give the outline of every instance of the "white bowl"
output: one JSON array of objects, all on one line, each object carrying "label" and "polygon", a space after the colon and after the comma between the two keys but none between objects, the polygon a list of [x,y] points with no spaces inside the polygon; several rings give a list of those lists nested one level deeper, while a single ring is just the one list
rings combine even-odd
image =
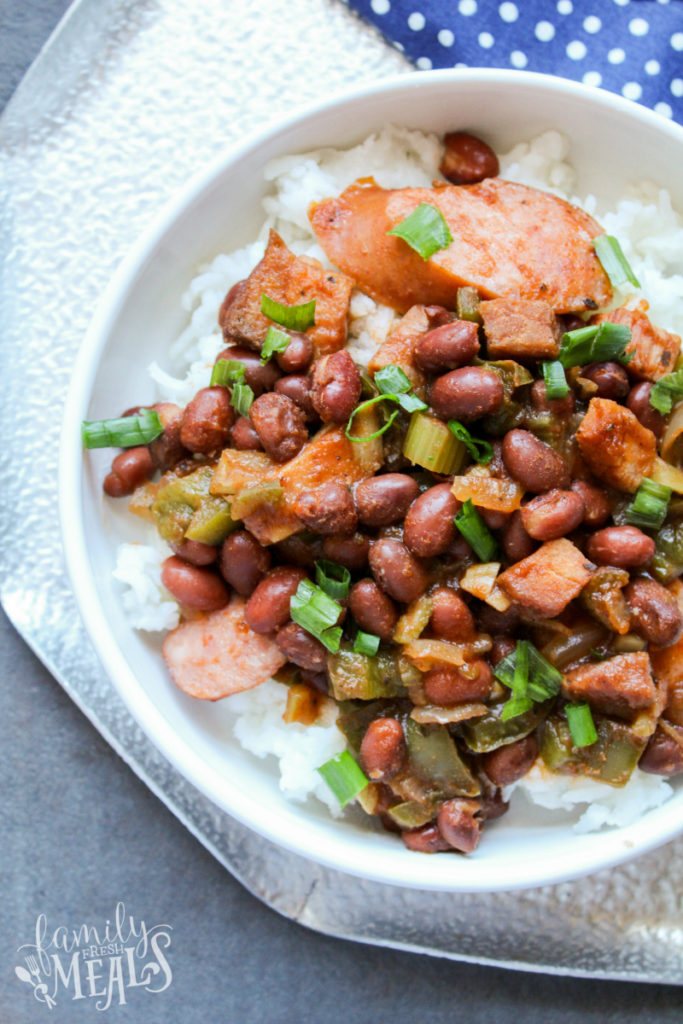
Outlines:
[{"label": "white bowl", "polygon": [[649,175],[671,190],[674,203],[683,209],[683,130],[647,110],[607,93],[548,77],[518,72],[469,70],[420,73],[388,79],[333,99],[268,128],[225,154],[172,204],[120,267],[99,306],[76,363],[64,426],[60,486],[64,545],[72,582],[86,627],[108,674],[137,721],[157,747],[188,780],[231,815],[274,842],[331,867],[386,883],[448,891],[491,891],[554,883],[616,864],[667,841],[683,830],[683,791],[633,825],[589,835],[574,834],[566,823],[512,813],[490,828],[474,855],[424,857],[407,851],[396,836],[366,828],[355,820],[332,819],[319,803],[291,804],[280,794],[274,762],[256,760],[234,741],[227,726],[225,705],[191,700],[169,681],[157,644],[129,628],[110,577],[117,543],[135,538],[134,522],[104,504],[100,485],[111,454],[81,452],[79,422],[114,414],[132,403],[152,399],[144,368],[155,357],[163,363],[165,349],[184,327],[180,298],[201,263],[253,240],[262,222],[263,164],[275,156],[319,147],[351,145],[389,121],[436,132],[458,128],[484,135],[499,151],[556,126],[572,140],[571,160],[578,172],[578,195],[592,192],[607,203],[631,181]]}]

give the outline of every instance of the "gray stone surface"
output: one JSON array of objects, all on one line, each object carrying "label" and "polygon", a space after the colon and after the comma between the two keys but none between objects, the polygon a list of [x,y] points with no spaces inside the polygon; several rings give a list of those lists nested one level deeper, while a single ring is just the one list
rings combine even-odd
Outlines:
[{"label": "gray stone surface", "polygon": [[[314,934],[272,913],[242,889],[168,812],[105,743],[0,615],[0,656],[4,670],[0,698],[0,780],[4,825],[0,837],[0,1021],[24,1024],[49,1018],[63,1024],[102,1019],[94,998],[60,1003],[51,1011],[37,1003],[13,970],[25,962],[17,947],[31,941],[37,915],[45,913],[49,929],[101,924],[122,900],[129,914],[152,925],[164,922],[173,928],[168,958],[173,976],[167,991],[157,995],[126,989],[126,1005],[114,1004],[108,1012],[122,1020],[147,1024],[217,1020],[249,1024],[298,1021],[361,1022],[407,1021],[424,1017],[437,1024],[461,1017],[469,1021],[507,1022],[523,1015],[532,1022],[666,1022],[680,1019],[680,989],[559,979],[463,965],[347,943]],[[0,107],[4,105],[66,6],[63,0],[0,0]]]}]

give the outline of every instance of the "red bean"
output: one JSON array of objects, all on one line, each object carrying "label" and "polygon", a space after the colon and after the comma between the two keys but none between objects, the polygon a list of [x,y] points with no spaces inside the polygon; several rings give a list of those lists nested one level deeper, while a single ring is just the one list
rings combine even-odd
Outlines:
[{"label": "red bean", "polygon": [[201,542],[189,540],[184,540],[179,543],[171,543],[170,545],[176,555],[186,561],[197,566],[205,566],[211,564],[217,560],[219,552],[218,547],[206,544]]},{"label": "red bean", "polygon": [[520,616],[518,611],[513,604],[505,613],[483,603],[476,608],[475,618],[479,631],[491,634],[511,634],[519,623]]},{"label": "red bean", "polygon": [[312,360],[314,352],[312,342],[306,334],[298,333],[292,333],[286,349],[282,352],[276,353],[276,360],[281,370],[287,374],[300,374],[307,370]]},{"label": "red bean", "polygon": [[478,325],[470,321],[455,320],[427,332],[419,337],[413,348],[413,358],[418,367],[427,373],[437,374],[449,369],[455,369],[470,363],[479,352]]},{"label": "red bean", "polygon": [[267,391],[271,391],[280,376],[280,372],[276,364],[271,360],[262,365],[259,353],[240,345],[231,345],[218,354],[217,359],[233,360],[243,364],[245,371],[245,383],[251,387],[256,397]]},{"label": "red bean", "polygon": [[412,553],[420,557],[432,557],[445,553],[456,537],[456,528],[453,520],[461,505],[452,493],[450,483],[436,485],[423,492],[410,507],[406,516],[404,526],[404,537],[405,543]]},{"label": "red bean", "polygon": [[406,847],[411,851],[429,854],[448,851],[452,848],[443,838],[435,824],[429,824],[416,829],[401,831],[401,837]]},{"label": "red bean", "polygon": [[546,385],[544,380],[539,379],[534,382],[531,387],[530,392],[531,401],[533,409],[537,412],[546,413],[551,413],[556,416],[563,417],[574,413],[575,401],[573,393],[571,391],[562,398],[556,399],[548,399],[546,392]]},{"label": "red bean", "polygon": [[609,518],[611,511],[610,501],[605,493],[598,487],[582,480],[573,480],[571,484],[571,490],[578,494],[583,500],[585,509],[583,523],[591,527],[599,527]]},{"label": "red bean", "polygon": [[163,429],[162,434],[147,446],[154,464],[162,473],[172,468],[179,462],[188,455],[188,451],[182,443],[180,436],[184,413],[180,407],[172,403],[157,403],[153,407],[158,413]]},{"label": "red bean", "polygon": [[523,777],[529,770],[538,756],[538,744],[534,733],[525,738],[498,748],[484,755],[482,759],[482,768],[489,779],[495,786],[502,787],[509,785]]},{"label": "red bean", "polygon": [[267,393],[262,395],[253,402],[249,412],[251,421],[267,454],[276,462],[285,462],[297,455],[309,438],[302,412],[292,400],[283,395]]},{"label": "red bean", "polygon": [[197,567],[174,555],[166,559],[162,565],[161,582],[177,601],[189,608],[206,612],[215,611],[228,604],[230,597],[229,591],[222,579],[210,569]]},{"label": "red bean", "polygon": [[276,547],[278,559],[283,562],[300,566],[313,566],[316,560],[322,558],[322,538],[307,531],[293,534],[277,543]]},{"label": "red bean", "polygon": [[493,678],[491,669],[487,662],[482,659],[478,659],[467,666],[467,670],[451,667],[436,667],[428,671],[423,678],[423,686],[426,698],[433,704],[441,706],[449,706],[464,702],[485,700],[491,693]]},{"label": "red bean", "polygon": [[653,580],[643,578],[634,580],[624,589],[624,595],[632,614],[632,629],[650,643],[662,647],[670,646],[678,640],[683,632],[683,618],[676,599],[664,586]]},{"label": "red bean", "polygon": [[240,594],[246,596],[251,595],[270,567],[271,558],[269,550],[261,545],[252,534],[245,530],[237,530],[229,535],[221,546],[219,568],[226,581]]},{"label": "red bean", "polygon": [[666,777],[673,777],[683,772],[683,730],[674,726],[669,726],[680,739],[680,742],[661,728],[657,727],[638,763],[638,767],[645,772]]},{"label": "red bean", "polygon": [[540,541],[547,541],[563,537],[575,530],[584,519],[585,509],[584,502],[580,495],[571,490],[554,489],[531,500],[521,510],[521,519],[523,526],[530,537]]},{"label": "red bean", "polygon": [[654,433],[657,438],[661,437],[664,431],[666,423],[665,418],[650,404],[650,396],[654,383],[644,381],[637,384],[630,390],[626,403],[627,407],[635,414],[641,424]]},{"label": "red bean", "polygon": [[520,561],[532,554],[536,549],[537,545],[527,532],[523,523],[520,510],[516,510],[512,515],[502,534],[502,546],[508,560],[512,563]]},{"label": "red bean", "polygon": [[497,510],[489,509],[475,505],[475,509],[481,517],[486,525],[491,530],[498,530],[503,529],[511,517],[511,513],[503,512]]},{"label": "red bean", "polygon": [[642,566],[655,555],[655,541],[634,526],[611,526],[598,531],[588,538],[586,549],[587,555],[594,563],[622,568],[630,568]]},{"label": "red bean", "polygon": [[497,373],[478,367],[467,366],[452,371],[439,377],[432,383],[429,402],[437,415],[444,419],[455,419],[467,423],[498,410],[503,401],[504,395],[503,385]]},{"label": "red bean", "polygon": [[403,543],[393,538],[381,538],[371,544],[369,555],[370,568],[378,584],[388,595],[397,601],[408,604],[418,598],[427,588],[429,579],[424,568]]},{"label": "red bean", "polygon": [[354,572],[361,571],[367,566],[370,543],[370,538],[362,533],[357,532],[351,535],[334,535],[325,537],[322,548],[324,557],[345,567]]},{"label": "red bean", "polygon": [[274,389],[276,393],[284,395],[289,398],[298,406],[307,422],[317,420],[317,414],[312,403],[311,381],[306,375],[290,375],[280,378],[275,384]]},{"label": "red bean", "polygon": [[629,393],[629,379],[625,369],[618,363],[609,361],[593,363],[583,367],[581,371],[581,377],[590,380],[597,385],[596,397],[614,400],[621,399]]},{"label": "red bean", "polygon": [[398,612],[390,598],[380,588],[374,580],[367,578],[355,583],[349,592],[349,609],[359,628],[363,631],[380,637],[383,641],[388,642],[392,639],[394,630],[399,617]]},{"label": "red bean", "polygon": [[433,605],[430,623],[433,633],[438,638],[457,643],[464,643],[469,641],[473,638],[475,630],[474,618],[468,606],[461,596],[450,588],[440,587],[432,592],[431,596]]},{"label": "red bean", "polygon": [[465,132],[446,133],[444,140],[445,149],[440,168],[442,175],[455,184],[474,184],[486,178],[498,176],[499,170],[499,161],[493,149],[482,140]]},{"label": "red bean", "polygon": [[348,420],[359,399],[361,391],[361,376],[349,353],[344,349],[319,359],[314,365],[312,384],[312,400],[314,408],[325,423],[342,423]]},{"label": "red bean", "polygon": [[235,413],[230,404],[230,397],[226,388],[217,386],[200,389],[187,406],[184,413],[180,435],[181,442],[190,452],[207,454],[218,450],[226,445],[229,435],[230,429],[235,419]]},{"label": "red bean", "polygon": [[461,798],[454,798],[444,802],[439,812],[437,820],[439,830],[443,838],[453,848],[461,852],[468,853],[475,849],[479,840],[481,829],[481,803],[476,800]]},{"label": "red bean", "polygon": [[506,469],[527,491],[537,494],[556,488],[566,489],[570,482],[569,471],[562,457],[549,445],[541,441],[527,430],[513,429],[506,434],[503,441],[502,454]]},{"label": "red bean", "polygon": [[360,749],[360,759],[362,767],[369,778],[374,781],[381,781],[396,775],[401,768],[405,758],[405,741],[401,724],[395,718],[379,718],[371,722],[363,738]]},{"label": "red bean", "polygon": [[327,653],[324,645],[297,623],[290,622],[279,630],[276,636],[276,644],[287,657],[289,661],[306,670],[316,672],[324,672],[327,664]]},{"label": "red bean", "polygon": [[491,663],[495,667],[516,648],[516,642],[511,637],[503,636],[498,636],[493,638],[491,651],[489,656]]},{"label": "red bean", "polygon": [[257,433],[248,417],[240,416],[231,429],[230,438],[232,447],[239,450],[259,451],[263,451],[263,447]]},{"label": "red bean", "polygon": [[155,473],[155,467],[148,449],[145,445],[124,450],[113,459],[110,472],[103,481],[103,490],[109,497],[120,497],[132,494],[136,488],[149,479]]},{"label": "red bean", "polygon": [[388,473],[360,481],[356,488],[354,496],[356,507],[360,521],[367,526],[378,527],[390,525],[403,519],[410,505],[419,496],[419,486],[413,477],[399,473]]},{"label": "red bean", "polygon": [[294,515],[306,526],[317,533],[329,535],[338,534],[353,534],[357,524],[357,518],[352,496],[348,488],[339,483],[329,482],[312,490],[303,490],[296,496],[293,506]]},{"label": "red bean", "polygon": [[245,619],[250,628],[259,634],[267,634],[285,625],[290,620],[290,599],[296,593],[299,584],[307,575],[304,569],[280,566],[270,571],[261,581],[250,596],[245,609]]},{"label": "red bean", "polygon": [[224,329],[227,314],[230,308],[236,301],[243,291],[246,284],[246,279],[237,282],[229,289],[219,309],[218,320],[219,326]]}]

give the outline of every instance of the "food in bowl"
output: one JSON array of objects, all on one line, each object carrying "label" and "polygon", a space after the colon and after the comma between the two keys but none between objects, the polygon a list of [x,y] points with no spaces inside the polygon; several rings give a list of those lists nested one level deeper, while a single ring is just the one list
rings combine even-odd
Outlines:
[{"label": "food in bowl", "polygon": [[[683,768],[679,673],[681,620],[678,577],[682,570],[677,446],[681,428],[674,405],[683,392],[676,366],[680,345],[667,277],[635,249],[629,265],[614,237],[629,219],[646,217],[643,201],[609,216],[609,236],[588,212],[530,184],[497,177],[495,156],[479,139],[455,133],[443,144],[433,136],[389,131],[349,152],[275,161],[279,195],[267,198],[268,244],[216,261],[193,288],[200,297],[190,330],[199,351],[185,382],[153,369],[167,400],[114,426],[133,445],[115,458],[104,488],[112,496],[131,494],[131,511],[152,520],[173,551],[160,565],[153,548],[125,547],[116,574],[134,583],[140,553],[160,575],[159,600],[140,610],[139,624],[166,628],[163,654],[176,685],[196,698],[230,699],[239,712],[235,735],[256,754],[275,750],[288,765],[292,793],[311,788],[311,756],[343,803],[352,797],[415,851],[474,850],[484,822],[504,813],[513,785],[549,806],[578,780],[589,826],[617,822],[670,796],[667,778]],[[552,133],[506,161],[509,175],[545,163],[555,188],[571,188]],[[634,270],[647,286],[650,311],[635,290]],[[325,161],[341,168],[331,188]],[[201,325],[208,308],[220,331]],[[108,439],[106,422],[87,429]],[[438,165],[460,185],[438,177]]]}]

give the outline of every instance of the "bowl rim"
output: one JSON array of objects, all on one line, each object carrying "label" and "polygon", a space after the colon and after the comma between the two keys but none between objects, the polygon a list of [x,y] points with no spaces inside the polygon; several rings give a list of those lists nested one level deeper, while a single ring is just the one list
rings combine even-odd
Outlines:
[{"label": "bowl rim", "polygon": [[621,113],[667,134],[683,147],[683,128],[657,113],[605,90],[544,74],[503,69],[470,68],[396,74],[336,92],[332,97],[296,108],[287,118],[273,120],[216,156],[205,169],[193,176],[162,208],[117,267],[99,301],[76,358],[66,401],[59,452],[59,514],[66,566],[83,623],[107,675],[137,723],[176,770],[221,809],[273,843],[327,867],[381,883],[420,889],[459,892],[507,891],[563,882],[618,864],[668,842],[683,830],[683,822],[661,812],[670,802],[648,812],[648,820],[658,827],[643,831],[641,819],[628,826],[591,834],[592,843],[579,862],[571,849],[540,863],[533,861],[533,877],[524,861],[512,865],[504,878],[489,878],[490,868],[477,870],[477,858],[446,858],[453,867],[443,870],[430,858],[430,869],[417,878],[420,861],[395,857],[376,865],[363,851],[363,844],[324,835],[323,823],[302,818],[295,829],[296,841],[290,834],[291,817],[300,805],[293,804],[289,815],[277,811],[259,816],[260,807],[207,761],[167,721],[146,692],[110,632],[84,542],[83,493],[84,461],[80,429],[108,335],[149,255],[187,207],[194,203],[221,175],[251,149],[286,136],[291,129],[324,112],[331,112],[364,99],[406,89],[410,91],[434,85],[466,87],[467,83],[567,93]]}]

